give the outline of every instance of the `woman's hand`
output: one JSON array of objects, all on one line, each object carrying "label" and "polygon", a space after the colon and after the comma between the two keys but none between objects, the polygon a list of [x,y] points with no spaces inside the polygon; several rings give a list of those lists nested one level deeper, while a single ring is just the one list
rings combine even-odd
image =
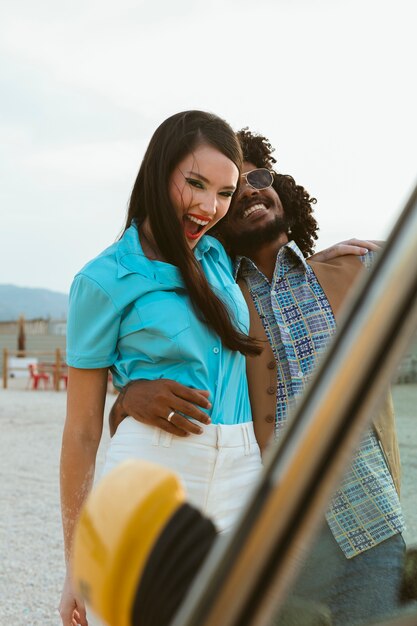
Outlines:
[{"label": "woman's hand", "polygon": [[384,242],[372,240],[364,240],[352,238],[348,240],[337,243],[330,247],[316,253],[309,258],[315,261],[327,261],[340,256],[351,255],[363,256],[369,251],[376,251],[380,250]]},{"label": "woman's hand", "polygon": [[[193,434],[201,434],[203,431],[201,427],[188,419],[190,417],[203,424],[211,423],[210,417],[197,407],[211,408],[208,391],[193,389],[169,379],[147,380],[140,379],[129,383],[122,391],[112,408],[110,414],[110,434],[113,435],[119,424],[127,415],[133,417],[140,422],[156,427],[178,436],[183,437]],[[167,416],[174,412],[169,421]]]},{"label": "woman's hand", "polygon": [[62,592],[59,610],[63,626],[89,626],[83,601],[74,593],[73,587],[68,571],[67,573]]}]

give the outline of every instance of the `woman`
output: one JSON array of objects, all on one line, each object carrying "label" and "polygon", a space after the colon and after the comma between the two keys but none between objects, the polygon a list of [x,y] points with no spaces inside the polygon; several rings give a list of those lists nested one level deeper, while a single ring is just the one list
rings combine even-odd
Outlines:
[{"label": "woman", "polygon": [[[248,493],[248,486],[256,480],[261,466],[260,454],[253,431],[245,370],[245,355],[260,353],[260,348],[247,335],[249,319],[245,302],[232,276],[230,261],[219,241],[204,235],[227,213],[240,179],[242,156],[237,138],[228,124],[216,116],[198,111],[189,111],[171,116],[156,130],[147,149],[132,192],[125,229],[121,239],[89,263],[77,274],[71,289],[68,329],[67,361],[69,366],[68,407],[61,452],[61,496],[66,560],[70,557],[74,527],[83,502],[92,485],[97,451],[102,431],[108,367],[112,369],[115,388],[123,388],[130,380],[170,378],[197,391],[211,421],[201,436],[166,440],[160,436],[161,431],[128,418],[120,426],[107,457],[106,471],[125,457],[136,456],[164,464],[178,472],[184,481],[190,501],[214,519],[221,531],[230,528]],[[87,624],[84,608],[74,595],[67,572],[60,608],[63,624]],[[173,411],[165,416],[170,422]]]}]

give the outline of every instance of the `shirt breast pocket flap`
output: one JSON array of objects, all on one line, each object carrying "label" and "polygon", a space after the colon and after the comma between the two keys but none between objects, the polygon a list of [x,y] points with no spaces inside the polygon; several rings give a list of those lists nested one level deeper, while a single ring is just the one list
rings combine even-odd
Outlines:
[{"label": "shirt breast pocket flap", "polygon": [[190,316],[188,308],[186,304],[180,296],[174,292],[170,292],[155,298],[155,294],[148,294],[140,298],[135,304],[135,308],[138,314],[140,321],[141,329],[150,334],[173,339],[190,327]]}]

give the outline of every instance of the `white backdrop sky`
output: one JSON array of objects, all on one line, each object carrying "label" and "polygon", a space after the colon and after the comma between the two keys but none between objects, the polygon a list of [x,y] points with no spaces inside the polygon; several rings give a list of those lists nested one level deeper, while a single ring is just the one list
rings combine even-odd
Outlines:
[{"label": "white backdrop sky", "polygon": [[317,198],[316,213],[320,226],[319,248],[351,236],[385,238],[417,179],[416,4],[413,0],[120,0],[0,0],[0,282],[68,291],[74,274],[87,261],[115,240],[123,225],[130,191],[147,144],[158,123],[177,111],[193,108],[208,109],[226,118],[236,129],[246,126],[269,137],[276,150],[279,171],[291,174]]}]

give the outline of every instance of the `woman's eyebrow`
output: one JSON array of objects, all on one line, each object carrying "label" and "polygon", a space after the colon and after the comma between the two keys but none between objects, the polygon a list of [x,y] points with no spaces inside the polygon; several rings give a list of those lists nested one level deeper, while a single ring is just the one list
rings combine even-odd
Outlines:
[{"label": "woman's eyebrow", "polygon": [[209,183],[209,180],[201,174],[197,172],[191,171],[190,172],[189,170],[188,175],[196,176],[194,177],[201,179],[203,182],[208,183]]}]

